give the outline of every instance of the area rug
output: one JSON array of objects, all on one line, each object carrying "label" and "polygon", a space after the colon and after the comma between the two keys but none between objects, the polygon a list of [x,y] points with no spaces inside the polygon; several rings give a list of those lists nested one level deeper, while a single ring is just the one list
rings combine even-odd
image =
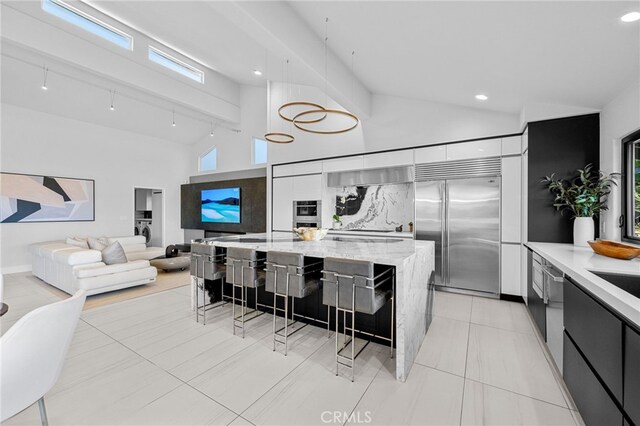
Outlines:
[{"label": "area rug", "polygon": [[83,310],[87,310],[106,305],[136,298],[180,287],[185,286],[190,284],[190,272],[188,271],[164,272],[158,271],[156,282],[151,284],[133,287],[95,295],[87,297]]}]

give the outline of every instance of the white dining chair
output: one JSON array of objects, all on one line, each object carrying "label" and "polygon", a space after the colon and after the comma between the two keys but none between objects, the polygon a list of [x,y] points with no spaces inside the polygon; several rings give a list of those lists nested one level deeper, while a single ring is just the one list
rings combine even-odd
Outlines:
[{"label": "white dining chair", "polygon": [[15,323],[0,339],[0,421],[4,421],[37,402],[39,409],[42,425],[48,425],[44,396],[55,384],[59,377],[86,298],[85,290],[80,290],[73,297],[31,311]]}]

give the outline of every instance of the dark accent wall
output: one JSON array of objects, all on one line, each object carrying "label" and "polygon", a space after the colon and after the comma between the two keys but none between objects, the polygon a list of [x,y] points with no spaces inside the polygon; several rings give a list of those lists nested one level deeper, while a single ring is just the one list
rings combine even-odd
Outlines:
[{"label": "dark accent wall", "polygon": [[[181,186],[181,228],[186,229],[201,229],[206,231],[238,233],[266,232],[266,177],[236,179],[185,184]],[[205,223],[201,222],[201,191],[207,189],[228,188],[239,187],[241,196],[241,224]]]},{"label": "dark accent wall", "polygon": [[[553,196],[541,181],[546,176],[556,173],[557,178],[574,178],[577,169],[582,168],[589,163],[593,164],[595,170],[599,170],[599,113],[580,116],[528,123],[528,240],[538,242],[573,243],[573,222],[568,214],[561,215],[553,206]],[[596,219],[596,237],[598,234],[598,228]]]}]

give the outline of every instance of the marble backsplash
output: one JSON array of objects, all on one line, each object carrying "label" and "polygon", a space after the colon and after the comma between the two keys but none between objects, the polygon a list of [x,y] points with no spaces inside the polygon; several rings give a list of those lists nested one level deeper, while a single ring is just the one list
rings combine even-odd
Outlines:
[{"label": "marble backsplash", "polygon": [[342,223],[341,229],[373,229],[377,230],[392,229],[403,224],[403,230],[408,232],[408,223],[414,221],[414,192],[412,183],[390,185],[356,186],[336,188],[334,211],[341,217]]}]

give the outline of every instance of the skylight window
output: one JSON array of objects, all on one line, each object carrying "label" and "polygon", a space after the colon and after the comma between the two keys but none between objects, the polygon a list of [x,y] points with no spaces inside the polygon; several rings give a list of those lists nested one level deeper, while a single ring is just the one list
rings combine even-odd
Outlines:
[{"label": "skylight window", "polygon": [[200,83],[204,83],[204,72],[189,65],[149,45],[148,59],[171,70],[191,79]]},{"label": "skylight window", "polygon": [[94,34],[108,41],[126,49],[131,50],[133,46],[133,41],[132,37],[121,31],[116,29],[105,23],[59,0],[42,0],[42,7],[43,10],[55,16]]},{"label": "skylight window", "polygon": [[215,171],[217,168],[217,149],[214,147],[208,151],[200,156],[199,161],[199,172],[211,171]]},{"label": "skylight window", "polygon": [[264,139],[254,138],[253,161],[254,165],[265,164],[267,163],[268,156],[267,143]]}]

